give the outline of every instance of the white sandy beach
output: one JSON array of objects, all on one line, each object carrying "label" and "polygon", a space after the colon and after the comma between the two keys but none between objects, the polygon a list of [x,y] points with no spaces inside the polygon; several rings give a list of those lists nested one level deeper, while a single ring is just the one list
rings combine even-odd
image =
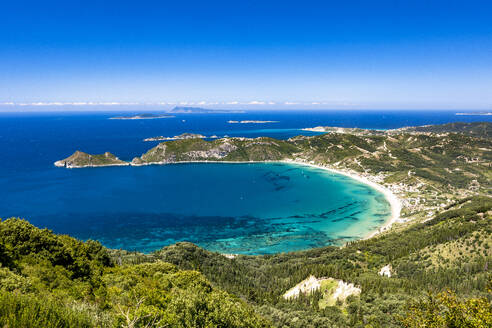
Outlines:
[{"label": "white sandy beach", "polygon": [[391,216],[387,222],[383,225],[376,231],[372,232],[363,239],[371,238],[379,233],[387,230],[400,218],[400,214],[402,206],[400,201],[396,195],[388,189],[383,186],[364,177],[353,173],[327,167],[311,163],[299,161],[289,160],[285,160],[281,162],[288,163],[292,163],[297,164],[304,165],[321,169],[347,176],[362,183],[366,184],[382,193],[390,204],[391,212]]}]

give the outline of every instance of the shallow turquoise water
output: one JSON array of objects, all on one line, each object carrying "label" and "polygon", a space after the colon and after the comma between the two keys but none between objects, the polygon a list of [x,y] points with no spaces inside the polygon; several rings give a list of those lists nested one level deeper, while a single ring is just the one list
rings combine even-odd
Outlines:
[{"label": "shallow turquoise water", "polygon": [[[390,215],[390,207],[384,196],[377,191],[345,176],[302,165],[277,163],[257,163],[253,164],[182,164],[158,166],[69,169],[60,168],[45,175],[41,172],[32,174],[12,183],[5,181],[4,200],[0,206],[4,218],[13,215],[28,218],[33,224],[84,239],[96,239],[109,247],[148,252],[179,241],[190,241],[211,250],[227,253],[258,254],[293,251],[341,243],[364,236],[384,223]],[[14,189],[21,184],[22,190]]]}]

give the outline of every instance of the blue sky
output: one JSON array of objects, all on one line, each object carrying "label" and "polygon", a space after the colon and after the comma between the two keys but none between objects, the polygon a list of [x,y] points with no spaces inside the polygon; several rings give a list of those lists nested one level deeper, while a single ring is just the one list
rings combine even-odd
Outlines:
[{"label": "blue sky", "polygon": [[1,1],[0,8],[0,101],[3,107],[14,104],[121,103],[198,104],[210,107],[230,107],[234,106],[276,108],[427,108],[492,109],[492,1],[395,1],[144,1],[16,1]]}]

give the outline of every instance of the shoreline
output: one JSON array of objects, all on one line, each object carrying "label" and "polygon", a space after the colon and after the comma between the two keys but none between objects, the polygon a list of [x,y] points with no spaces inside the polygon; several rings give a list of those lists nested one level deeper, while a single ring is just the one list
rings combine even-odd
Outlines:
[{"label": "shoreline", "polygon": [[205,163],[243,164],[256,163],[278,163],[302,165],[324,170],[334,173],[346,176],[366,185],[382,193],[385,198],[388,202],[390,206],[391,214],[384,224],[378,227],[378,229],[370,232],[359,240],[364,240],[369,239],[377,235],[390,229],[392,225],[399,220],[402,207],[401,202],[397,196],[390,190],[382,185],[354,172],[349,172],[308,162],[288,159],[282,159],[284,160],[260,161],[223,161],[217,160],[183,161],[171,163],[151,163],[132,165],[133,166],[155,165],[178,164]]},{"label": "shoreline", "polygon": [[78,167],[74,166],[68,168],[98,167],[111,166],[134,166],[186,164],[190,164],[194,163],[198,164],[203,163],[242,164],[265,163],[275,163],[294,164],[307,166],[346,176],[363,184],[367,185],[372,188],[383,194],[383,195],[390,205],[391,214],[384,224],[378,227],[378,229],[370,232],[359,240],[365,240],[373,237],[381,233],[390,229],[392,225],[400,219],[400,214],[402,207],[401,202],[397,196],[390,190],[382,185],[354,172],[350,172],[321,165],[310,162],[288,159],[282,159],[284,160],[260,161],[231,161],[209,160],[186,161],[174,162],[155,162],[138,164],[134,164],[130,162],[127,164],[115,164],[96,166],[82,166]]},{"label": "shoreline", "polygon": [[357,181],[367,185],[383,194],[390,206],[391,211],[391,215],[389,219],[387,219],[385,223],[376,230],[369,233],[364,237],[360,240],[365,240],[373,237],[381,233],[390,229],[392,225],[400,219],[400,215],[402,207],[401,202],[399,199],[392,191],[380,184],[372,181],[365,177],[357,174],[353,172],[349,172],[320,165],[312,163],[293,160],[283,160],[279,162],[286,163],[292,163],[297,164],[304,165],[328,171],[346,176],[351,178]]}]

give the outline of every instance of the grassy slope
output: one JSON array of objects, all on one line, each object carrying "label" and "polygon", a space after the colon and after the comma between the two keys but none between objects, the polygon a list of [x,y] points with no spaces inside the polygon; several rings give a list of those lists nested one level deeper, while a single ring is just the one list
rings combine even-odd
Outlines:
[{"label": "grassy slope", "polygon": [[468,137],[456,134],[451,134],[446,136],[401,134],[392,136],[358,136],[339,134],[334,135],[328,134],[315,137],[298,139],[295,143],[302,150],[301,157],[320,163],[335,164],[358,171],[377,174],[383,172],[389,174],[388,179],[400,173],[408,176],[409,170],[413,177],[423,179],[437,185],[451,185],[455,188],[465,188],[472,180],[476,180],[487,188],[491,187],[490,180],[487,179],[492,159],[492,140]]}]

